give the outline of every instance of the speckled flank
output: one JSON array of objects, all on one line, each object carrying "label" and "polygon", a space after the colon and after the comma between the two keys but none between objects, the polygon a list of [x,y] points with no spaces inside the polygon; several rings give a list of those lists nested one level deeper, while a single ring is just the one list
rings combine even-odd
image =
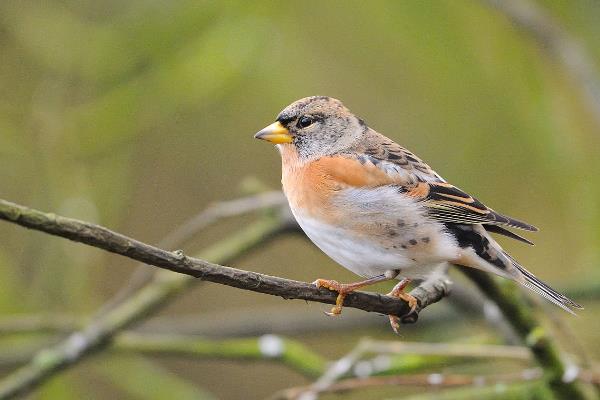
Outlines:
[{"label": "speckled flank", "polygon": [[[359,275],[367,277],[382,273],[389,269],[401,269],[400,277],[422,278],[428,270],[427,266],[436,264],[457,256],[459,249],[451,235],[447,234],[443,225],[424,219],[417,204],[409,198],[399,201],[393,188],[386,186],[374,190],[346,189],[332,200],[336,209],[344,210],[343,215],[352,215],[352,218],[345,218],[327,223],[324,219],[308,214],[306,210],[302,211],[296,209],[294,213],[300,225],[315,244],[337,262]],[[395,221],[391,225],[388,221]]]}]

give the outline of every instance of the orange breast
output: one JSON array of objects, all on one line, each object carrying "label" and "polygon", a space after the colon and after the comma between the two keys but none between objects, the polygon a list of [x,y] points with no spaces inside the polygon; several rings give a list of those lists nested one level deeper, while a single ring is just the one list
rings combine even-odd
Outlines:
[{"label": "orange breast", "polygon": [[383,171],[371,164],[362,164],[356,160],[338,156],[324,157],[312,162],[305,162],[301,160],[292,145],[280,145],[282,160],[282,184],[291,207],[295,210],[332,222],[341,217],[340,210],[336,209],[332,201],[341,190],[352,187],[374,187],[394,183],[393,179]]}]

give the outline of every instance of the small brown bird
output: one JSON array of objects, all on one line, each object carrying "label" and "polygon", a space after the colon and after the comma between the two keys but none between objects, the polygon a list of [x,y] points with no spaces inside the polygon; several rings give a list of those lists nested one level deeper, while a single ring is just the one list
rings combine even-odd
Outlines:
[{"label": "small brown bird", "polygon": [[[257,133],[254,137],[277,144],[282,158],[282,185],[294,216],[308,237],[323,251],[341,265],[366,279],[356,283],[342,284],[332,280],[317,279],[316,285],[338,292],[337,302],[330,315],[340,314],[345,296],[356,289],[382,281],[400,279],[390,295],[404,299],[414,308],[417,299],[402,291],[410,281],[425,279],[449,264],[475,268],[515,281],[541,295],[566,311],[581,307],[540,280],[518,263],[490,236],[490,232],[506,236],[530,244],[528,240],[507,229],[516,228],[528,231],[538,231],[534,226],[498,213],[445,180],[414,154],[371,128],[361,119],[352,114],[339,100],[324,96],[315,96],[298,100],[284,109],[275,122]],[[399,325],[398,317],[390,316],[391,325],[397,333]]]}]

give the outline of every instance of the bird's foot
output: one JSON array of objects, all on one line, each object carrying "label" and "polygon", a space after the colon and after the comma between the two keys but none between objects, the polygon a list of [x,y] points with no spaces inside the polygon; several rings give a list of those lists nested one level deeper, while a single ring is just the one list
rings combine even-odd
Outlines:
[{"label": "bird's foot", "polygon": [[377,276],[372,277],[362,281],[346,284],[342,284],[334,280],[318,279],[312,283],[318,288],[325,288],[338,293],[335,305],[330,312],[326,312],[325,314],[332,316],[341,314],[344,300],[347,295],[356,290],[376,283],[393,279],[398,275],[398,271],[394,270],[390,270],[385,273]]},{"label": "bird's foot", "polygon": [[[415,311],[418,304],[417,299],[413,296],[409,294],[404,292],[404,288],[412,281],[409,279],[405,278],[398,283],[388,295],[394,297],[404,300],[410,306],[410,311],[405,315],[410,315]],[[393,315],[389,315],[390,324],[395,333],[399,335],[400,323],[400,317]]]},{"label": "bird's foot", "polygon": [[347,295],[356,289],[355,285],[351,284],[342,284],[334,280],[318,279],[312,283],[318,288],[325,288],[338,293],[335,306],[331,310],[330,312],[325,312],[326,315],[332,316],[336,316],[341,314],[342,309],[344,300]]}]

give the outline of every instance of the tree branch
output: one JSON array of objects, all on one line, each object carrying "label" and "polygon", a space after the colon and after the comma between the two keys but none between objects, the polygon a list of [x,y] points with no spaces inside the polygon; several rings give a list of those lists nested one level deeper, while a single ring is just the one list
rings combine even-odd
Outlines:
[{"label": "tree branch", "polygon": [[[285,197],[281,191],[267,191],[232,200],[218,202],[211,205],[186,221],[168,234],[158,242],[157,247],[166,248],[179,248],[205,228],[223,218],[237,216],[254,211],[269,209],[275,209],[283,207],[286,203]],[[148,268],[141,262],[124,286],[96,313],[98,317],[127,299],[135,292],[152,280],[157,270]]]},{"label": "tree branch", "polygon": [[[118,333],[145,317],[155,312],[176,296],[191,286],[196,280],[189,275],[175,274],[162,269],[149,284],[133,293],[127,300],[95,318],[61,342],[38,351],[26,365],[0,381],[0,399],[8,399],[27,393],[64,369],[75,365],[81,360],[95,351],[105,348]],[[204,250],[201,256],[221,262],[230,262],[250,249],[265,243],[284,227],[284,221],[265,215],[265,216],[231,235],[226,239]]]},{"label": "tree branch", "polygon": [[[41,351],[25,366],[0,381],[0,399],[6,399],[27,393],[61,370],[73,365],[93,351],[105,347],[116,334],[155,310],[194,281],[191,277],[198,277],[204,280],[258,292],[276,295],[286,298],[297,298],[334,304],[336,294],[323,289],[316,289],[313,285],[222,266],[186,256],[181,252],[169,252],[146,244],[96,225],[35,210],[0,199],[0,218],[16,224],[90,245],[175,272],[180,274],[159,274],[152,283],[142,288],[126,301],[72,335],[63,342]],[[242,229],[203,253],[203,257],[221,262],[227,262],[252,247],[259,245],[280,232],[290,229],[289,219],[266,217]],[[363,293],[356,293],[349,296],[345,305],[369,311],[400,315],[408,312],[408,305],[400,300],[386,296]],[[444,277],[443,292],[439,291],[440,285],[429,284],[418,293],[421,309],[445,296],[448,292],[449,283]]]},{"label": "tree branch", "polygon": [[[287,299],[299,299],[330,304],[335,304],[337,293],[325,289],[318,289],[312,284],[214,264],[207,261],[187,256],[181,251],[170,252],[147,244],[97,225],[32,209],[0,199],[0,218],[25,227],[86,244],[151,265],[204,280],[251,291],[278,296]],[[403,300],[378,294],[355,292],[348,295],[345,301],[345,306],[378,313],[406,316],[411,308]],[[448,279],[442,279],[425,283],[411,292],[418,300],[417,312],[431,304],[435,303],[448,294],[450,285]],[[406,317],[404,322],[415,322],[415,317]]]}]

